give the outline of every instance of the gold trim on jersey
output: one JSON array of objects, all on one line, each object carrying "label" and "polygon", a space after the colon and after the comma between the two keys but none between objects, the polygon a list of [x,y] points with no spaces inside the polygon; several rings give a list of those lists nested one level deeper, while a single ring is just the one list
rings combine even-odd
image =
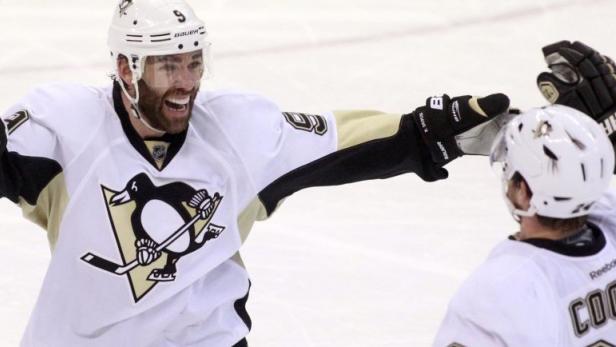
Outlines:
[{"label": "gold trim on jersey", "polygon": [[[255,221],[260,221],[264,220],[268,218],[265,208],[263,204],[257,196],[241,213],[238,218],[238,229],[241,238],[241,242],[244,243],[248,236],[253,226]],[[230,259],[232,260],[243,268],[245,269],[244,263],[239,252],[238,252]]]},{"label": "gold trim on jersey", "polygon": [[267,219],[267,214],[265,208],[263,204],[259,198],[255,198],[240,214],[238,218],[238,227],[242,243],[246,240],[255,221],[261,221]]},{"label": "gold trim on jersey", "polygon": [[21,208],[24,217],[47,230],[47,235],[50,247],[53,252],[58,238],[60,224],[69,199],[66,187],[64,174],[59,172],[40,193],[35,206],[31,205],[24,199],[20,197],[18,204]]},{"label": "gold trim on jersey", "polygon": [[369,110],[361,111],[335,111],[334,113],[338,138],[338,150],[347,148],[373,140],[390,137],[396,134],[400,128],[401,115],[387,114],[382,112]]}]

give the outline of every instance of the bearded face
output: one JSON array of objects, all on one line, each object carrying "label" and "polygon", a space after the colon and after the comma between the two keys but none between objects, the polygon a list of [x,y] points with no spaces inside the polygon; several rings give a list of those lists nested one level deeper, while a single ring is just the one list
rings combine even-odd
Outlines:
[{"label": "bearded face", "polygon": [[173,55],[147,57],[143,78],[138,82],[139,92],[139,100],[138,105],[142,115],[151,126],[171,134],[177,134],[187,129],[196,97],[204,70],[202,51]]}]

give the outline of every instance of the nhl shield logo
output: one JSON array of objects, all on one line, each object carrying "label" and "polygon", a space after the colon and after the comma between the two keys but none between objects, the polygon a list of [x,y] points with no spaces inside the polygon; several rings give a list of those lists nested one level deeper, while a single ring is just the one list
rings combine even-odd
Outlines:
[{"label": "nhl shield logo", "polygon": [[204,189],[196,190],[184,183],[176,182],[156,187],[146,174],[142,173],[132,178],[121,191],[117,191],[101,185],[102,192],[111,226],[117,245],[121,261],[117,262],[110,260],[111,254],[106,258],[89,252],[80,258],[95,268],[120,276],[126,275],[130,285],[134,301],[138,302],[159,283],[175,281],[176,275],[176,265],[181,258],[201,249],[208,241],[218,238],[226,227],[211,223],[223,198],[219,193],[211,195]]}]

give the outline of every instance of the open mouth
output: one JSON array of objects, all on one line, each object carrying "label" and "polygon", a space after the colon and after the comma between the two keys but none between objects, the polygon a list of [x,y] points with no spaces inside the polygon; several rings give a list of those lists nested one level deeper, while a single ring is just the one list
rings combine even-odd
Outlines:
[{"label": "open mouth", "polygon": [[175,112],[184,112],[188,110],[188,106],[190,101],[190,96],[188,96],[184,98],[168,98],[164,100],[164,103],[166,107]]}]

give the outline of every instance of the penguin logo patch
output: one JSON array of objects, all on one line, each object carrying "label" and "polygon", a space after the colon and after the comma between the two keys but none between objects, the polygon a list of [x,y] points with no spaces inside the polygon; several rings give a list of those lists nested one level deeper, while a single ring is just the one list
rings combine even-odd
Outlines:
[{"label": "penguin logo patch", "polygon": [[127,15],[126,10],[127,8],[133,4],[132,0],[123,0],[119,5],[119,14],[121,18],[123,15]]},{"label": "penguin logo patch", "polygon": [[176,264],[183,257],[202,248],[208,241],[218,238],[226,227],[212,223],[212,220],[223,198],[218,192],[210,195],[206,189],[197,190],[184,183],[176,182],[156,187],[146,173],[140,173],[128,181],[123,190],[117,191],[101,186],[111,224],[121,258],[119,263],[89,252],[80,258],[96,268],[121,276],[127,275],[135,302],[140,301],[157,283],[174,281],[176,277]]}]

